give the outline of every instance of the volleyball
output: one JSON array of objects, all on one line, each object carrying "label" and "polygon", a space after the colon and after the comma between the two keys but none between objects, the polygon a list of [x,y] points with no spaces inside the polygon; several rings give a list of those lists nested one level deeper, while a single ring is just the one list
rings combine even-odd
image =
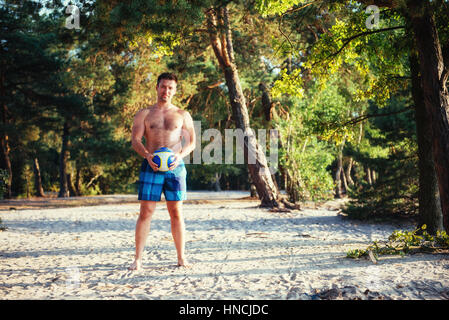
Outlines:
[{"label": "volleyball", "polygon": [[153,154],[154,156],[152,160],[158,167],[159,169],[157,170],[164,172],[169,171],[169,167],[174,161],[175,160],[173,151],[168,148],[164,147],[157,149]]}]

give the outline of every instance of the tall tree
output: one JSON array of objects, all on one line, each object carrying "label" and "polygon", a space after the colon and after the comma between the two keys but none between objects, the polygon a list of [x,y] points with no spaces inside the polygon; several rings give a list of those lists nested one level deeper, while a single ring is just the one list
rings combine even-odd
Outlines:
[{"label": "tall tree", "polygon": [[263,207],[278,207],[279,191],[272,178],[266,157],[258,143],[253,129],[251,128],[248,113],[246,100],[240,84],[240,80],[237,67],[235,63],[234,52],[232,40],[232,32],[229,20],[229,14],[227,6],[209,8],[206,12],[208,32],[210,37],[210,41],[216,57],[223,71],[227,87],[229,91],[229,97],[232,108],[233,116],[237,128],[242,129],[244,136],[244,149],[246,162],[250,173],[251,179],[255,186]]},{"label": "tall tree", "polygon": [[442,213],[445,230],[449,232],[449,94],[447,86],[447,82],[449,74],[449,66],[445,64],[438,34],[438,29],[435,23],[434,10],[431,5],[426,2],[409,1],[407,6],[409,10],[419,54],[421,79],[424,101],[429,116],[433,134],[432,145],[435,168],[437,174]]},{"label": "tall tree", "polygon": [[419,190],[418,198],[419,204],[419,227],[425,224],[429,233],[434,235],[439,230],[443,230],[443,222],[441,208],[441,204],[439,195],[438,184],[433,157],[432,136],[431,122],[426,108],[424,103],[420,75],[419,60],[416,51],[412,49],[410,53],[410,68],[412,87],[412,93],[415,106],[415,118],[418,143]]},{"label": "tall tree", "polygon": [[415,0],[407,0],[402,6],[395,1],[379,0],[360,0],[360,2],[368,5],[372,4],[382,7],[395,8],[399,9],[403,16],[410,21],[408,26],[413,29],[420,62],[421,81],[425,105],[431,122],[433,155],[438,180],[439,192],[445,230],[449,232],[449,93],[447,87],[447,83],[449,75],[449,67],[444,59],[444,55],[449,55],[449,53],[443,53],[439,37],[438,26],[436,25],[435,18],[437,11],[441,10],[445,13],[447,26],[447,18],[449,11],[448,4],[444,1],[434,1],[434,2]]}]

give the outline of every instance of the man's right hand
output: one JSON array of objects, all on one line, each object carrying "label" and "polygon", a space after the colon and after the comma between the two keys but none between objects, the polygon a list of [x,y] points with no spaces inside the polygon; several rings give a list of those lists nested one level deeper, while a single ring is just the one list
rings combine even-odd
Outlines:
[{"label": "man's right hand", "polygon": [[150,153],[148,153],[147,155],[146,153],[146,158],[149,164],[153,171],[158,171],[159,167],[158,169],[157,163],[156,165],[152,160],[154,157],[154,155]]}]

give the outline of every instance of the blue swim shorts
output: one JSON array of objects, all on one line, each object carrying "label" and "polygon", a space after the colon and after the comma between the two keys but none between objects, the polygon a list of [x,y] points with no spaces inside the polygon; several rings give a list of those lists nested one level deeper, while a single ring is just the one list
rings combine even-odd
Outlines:
[{"label": "blue swim shorts", "polygon": [[169,201],[177,201],[186,200],[186,179],[187,173],[184,162],[182,160],[175,169],[165,172],[153,171],[146,159],[144,159],[141,166],[139,178],[138,200],[155,201],[160,201],[162,192],[163,192],[166,200]]}]

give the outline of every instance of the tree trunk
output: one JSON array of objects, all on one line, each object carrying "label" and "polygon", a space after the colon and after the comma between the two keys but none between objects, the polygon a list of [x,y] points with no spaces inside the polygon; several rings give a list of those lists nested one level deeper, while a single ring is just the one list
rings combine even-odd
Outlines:
[{"label": "tree trunk", "polygon": [[289,75],[291,74],[292,70],[292,57],[293,56],[289,55],[286,61],[287,73]]},{"label": "tree trunk", "polygon": [[368,167],[365,168],[366,179],[369,185],[372,185],[371,173],[371,169]]},{"label": "tree trunk", "polygon": [[426,5],[427,1],[419,6],[425,6],[424,11],[414,11],[417,7],[412,7],[412,16],[411,20],[415,36],[417,47],[419,54],[421,77],[421,81],[423,93],[424,103],[429,116],[432,130],[432,144],[435,169],[437,175],[443,220],[445,230],[449,233],[449,96],[446,84],[449,73],[449,69],[444,67],[444,63],[440,44],[434,18],[430,10]]},{"label": "tree trunk", "polygon": [[[6,102],[2,101],[2,113],[3,129],[1,135],[1,143],[3,156],[4,164],[8,173],[8,179],[6,187],[6,193],[3,198],[9,199],[12,197],[12,193],[11,189],[12,183],[12,169],[10,156],[10,152],[9,137],[6,128],[8,122],[7,115],[7,109]],[[5,90],[5,76],[3,71],[1,74],[0,88],[0,92],[3,97],[7,96],[6,95]]]},{"label": "tree trunk", "polygon": [[341,159],[340,155],[338,155],[337,164],[337,168],[335,174],[335,198],[342,198],[342,192],[341,173],[342,169],[341,164]]},{"label": "tree trunk", "polygon": [[262,100],[261,98],[262,104],[262,108],[264,115],[264,119],[269,129],[271,126],[272,117],[273,111],[273,104],[267,87],[264,83],[260,83],[259,86],[260,91],[261,89],[262,95]]},{"label": "tree trunk", "polygon": [[77,196],[81,196],[81,168],[80,170],[77,166],[76,170],[75,185],[75,189]]},{"label": "tree trunk", "polygon": [[9,144],[8,135],[4,132],[1,138],[1,143],[4,162],[6,169],[8,173],[8,180],[6,184],[6,192],[4,196],[4,198],[9,199],[12,197],[11,184],[12,186],[12,169],[10,157],[10,148]]},{"label": "tree trunk", "polygon": [[78,196],[72,182],[72,180],[71,173],[67,173],[67,184],[69,192],[70,197]]},{"label": "tree trunk", "polygon": [[[279,162],[279,170],[281,174],[284,178],[284,187],[288,196],[290,201],[294,203],[299,200],[299,196],[297,191],[291,186],[293,186],[293,182],[294,180],[290,173],[290,171],[281,164]],[[286,144],[283,140],[283,138],[281,134],[279,137],[279,147],[280,149],[284,148],[284,146],[288,145],[288,141]]]},{"label": "tree trunk", "polygon": [[[355,184],[353,179],[352,178],[351,173],[353,169],[355,162],[353,158],[351,157],[350,157],[348,166],[346,172],[346,178],[348,182],[349,185],[352,186]],[[363,134],[363,123],[362,121],[359,125],[359,134],[357,140],[357,145],[359,145],[361,141]]]},{"label": "tree trunk", "polygon": [[343,152],[344,142],[343,142],[339,149],[337,159],[337,167],[335,175],[336,192],[335,195],[336,198],[342,198],[343,196],[342,186],[342,182],[341,178],[343,169]]},{"label": "tree trunk", "polygon": [[221,172],[216,172],[215,175],[215,179],[212,183],[212,187],[213,191],[219,192],[222,191],[220,184],[221,174]]},{"label": "tree trunk", "polygon": [[438,186],[438,182],[434,165],[432,143],[432,131],[430,119],[425,106],[423,96],[421,85],[421,81],[419,73],[419,62],[417,54],[413,50],[410,54],[410,66],[412,82],[412,92],[415,108],[415,117],[417,134],[418,150],[419,186],[418,196],[419,202],[419,215],[418,228],[426,224],[428,233],[435,235],[437,230],[443,230],[443,221]]},{"label": "tree trunk", "polygon": [[33,164],[34,177],[35,185],[35,195],[38,197],[45,197],[45,194],[42,185],[41,173],[39,164],[38,159],[37,157],[34,157]]},{"label": "tree trunk", "polygon": [[246,104],[246,100],[241,87],[237,68],[234,61],[234,56],[231,33],[228,18],[228,12],[225,5],[217,9],[211,8],[206,12],[208,28],[211,44],[217,59],[223,71],[227,87],[229,91],[229,96],[233,114],[233,119],[237,128],[242,129],[244,136],[244,149],[245,157],[251,178],[256,188],[262,207],[278,207],[278,191],[273,181],[270,170],[267,163],[266,157],[259,145],[253,130],[250,127],[248,112]]},{"label": "tree trunk", "polygon": [[62,146],[60,156],[59,175],[60,173],[60,189],[58,197],[69,197],[69,192],[67,180],[67,163],[69,155],[68,147],[69,135],[69,128],[68,123],[66,120],[64,123],[62,139]]},{"label": "tree trunk", "polygon": [[343,193],[346,194],[348,193],[348,189],[349,189],[345,173],[344,169],[342,168],[341,172],[341,176],[343,184],[344,190],[343,188]]},{"label": "tree trunk", "polygon": [[[272,121],[275,113],[276,113],[269,91],[265,83],[260,83],[259,88],[262,92],[262,107],[266,124],[265,128],[269,130],[273,129],[273,125]],[[276,178],[276,174],[272,174],[272,178],[273,182],[276,186],[276,188],[279,192],[280,189],[277,183]],[[271,135],[272,131],[270,131],[270,139],[274,139]],[[277,142],[280,143],[280,141]]]},{"label": "tree trunk", "polygon": [[354,185],[354,182],[352,178],[351,173],[353,165],[353,158],[351,157],[350,156],[349,161],[348,166],[347,166],[345,175],[348,186],[350,186]]}]

